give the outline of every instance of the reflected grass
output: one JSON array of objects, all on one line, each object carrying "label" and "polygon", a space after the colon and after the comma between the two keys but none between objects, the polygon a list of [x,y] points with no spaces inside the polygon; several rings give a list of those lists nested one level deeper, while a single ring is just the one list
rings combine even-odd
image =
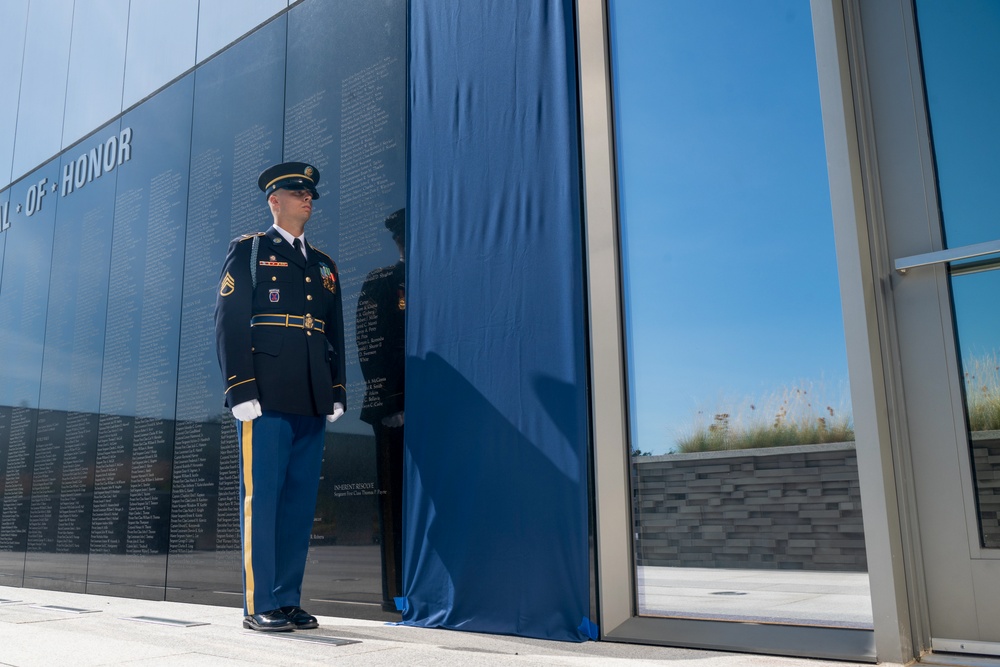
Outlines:
[{"label": "reflected grass", "polygon": [[1000,430],[1000,356],[995,350],[993,353],[981,356],[972,357],[966,360],[964,376],[969,426],[970,431]]},{"label": "reflected grass", "polygon": [[[677,438],[671,453],[686,453],[748,449],[853,441],[855,437],[852,414],[847,400],[837,401],[838,408],[825,399],[823,388],[812,383],[777,390],[761,400],[724,401],[719,409],[699,412],[693,430]],[[995,351],[988,354],[966,358],[964,377],[969,431],[1000,430],[1000,352]]]},{"label": "reflected grass", "polygon": [[732,410],[716,410],[711,412],[711,423],[704,424],[704,413],[699,413],[700,420],[691,433],[678,438],[673,453],[738,450],[851,441],[855,438],[851,411],[840,406],[843,401],[837,401],[838,408],[823,398],[823,391],[816,391],[812,382],[798,386],[779,390],[758,401],[744,401]]}]

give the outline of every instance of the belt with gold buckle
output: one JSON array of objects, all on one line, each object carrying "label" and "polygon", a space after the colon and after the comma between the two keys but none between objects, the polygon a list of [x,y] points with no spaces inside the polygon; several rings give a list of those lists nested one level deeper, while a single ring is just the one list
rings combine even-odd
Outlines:
[{"label": "belt with gold buckle", "polygon": [[310,331],[316,331],[323,334],[325,330],[325,323],[321,320],[317,319],[310,315],[300,316],[284,314],[269,314],[267,315],[256,315],[251,318],[251,326],[278,326],[300,328]]}]

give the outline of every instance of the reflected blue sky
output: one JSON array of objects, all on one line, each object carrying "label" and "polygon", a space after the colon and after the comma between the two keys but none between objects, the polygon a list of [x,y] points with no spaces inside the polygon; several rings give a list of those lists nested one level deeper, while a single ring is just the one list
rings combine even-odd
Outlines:
[{"label": "reflected blue sky", "polygon": [[832,405],[840,414],[849,409],[845,351],[809,2],[805,0],[741,1],[612,0],[610,4],[625,281],[633,446],[656,454],[669,451],[676,439],[709,422],[715,412],[772,403],[790,389],[805,387],[815,395],[818,411]]},{"label": "reflected blue sky", "polygon": [[945,229],[949,248],[1000,239],[1000,202],[996,196],[1000,181],[1000,132],[996,131],[997,111],[1000,106],[1000,4],[994,0],[964,0],[960,3],[943,0],[918,0],[916,6],[925,81]]},{"label": "reflected blue sky", "polygon": [[[996,117],[1000,102],[1000,5],[996,0],[963,0],[962,4],[942,0],[918,0],[916,7],[944,227],[948,248],[1000,239],[1000,200],[996,197],[1000,177],[1000,133],[996,129]],[[956,277],[952,282],[956,322],[962,358],[967,367],[975,366],[978,360],[997,355],[1000,312],[994,305],[1000,280],[1000,271]]]}]

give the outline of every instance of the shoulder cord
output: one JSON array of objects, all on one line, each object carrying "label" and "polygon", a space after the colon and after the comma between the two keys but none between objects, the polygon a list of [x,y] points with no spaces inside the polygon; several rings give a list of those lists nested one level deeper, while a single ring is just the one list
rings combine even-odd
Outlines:
[{"label": "shoulder cord", "polygon": [[254,236],[252,243],[252,248],[250,258],[250,270],[252,282],[252,289],[256,289],[257,279],[256,273],[257,267],[257,258],[259,243],[259,236]]}]

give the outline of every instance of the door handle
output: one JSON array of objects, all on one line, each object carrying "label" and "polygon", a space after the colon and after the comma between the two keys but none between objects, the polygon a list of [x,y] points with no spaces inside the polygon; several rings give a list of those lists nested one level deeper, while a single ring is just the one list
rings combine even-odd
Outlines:
[{"label": "door handle", "polygon": [[[952,262],[971,258],[1000,253],[1000,239],[981,243],[900,258],[895,260],[894,265],[895,270],[901,274],[905,274],[910,269],[920,267]],[[1000,261],[1000,257],[989,262]]]}]

